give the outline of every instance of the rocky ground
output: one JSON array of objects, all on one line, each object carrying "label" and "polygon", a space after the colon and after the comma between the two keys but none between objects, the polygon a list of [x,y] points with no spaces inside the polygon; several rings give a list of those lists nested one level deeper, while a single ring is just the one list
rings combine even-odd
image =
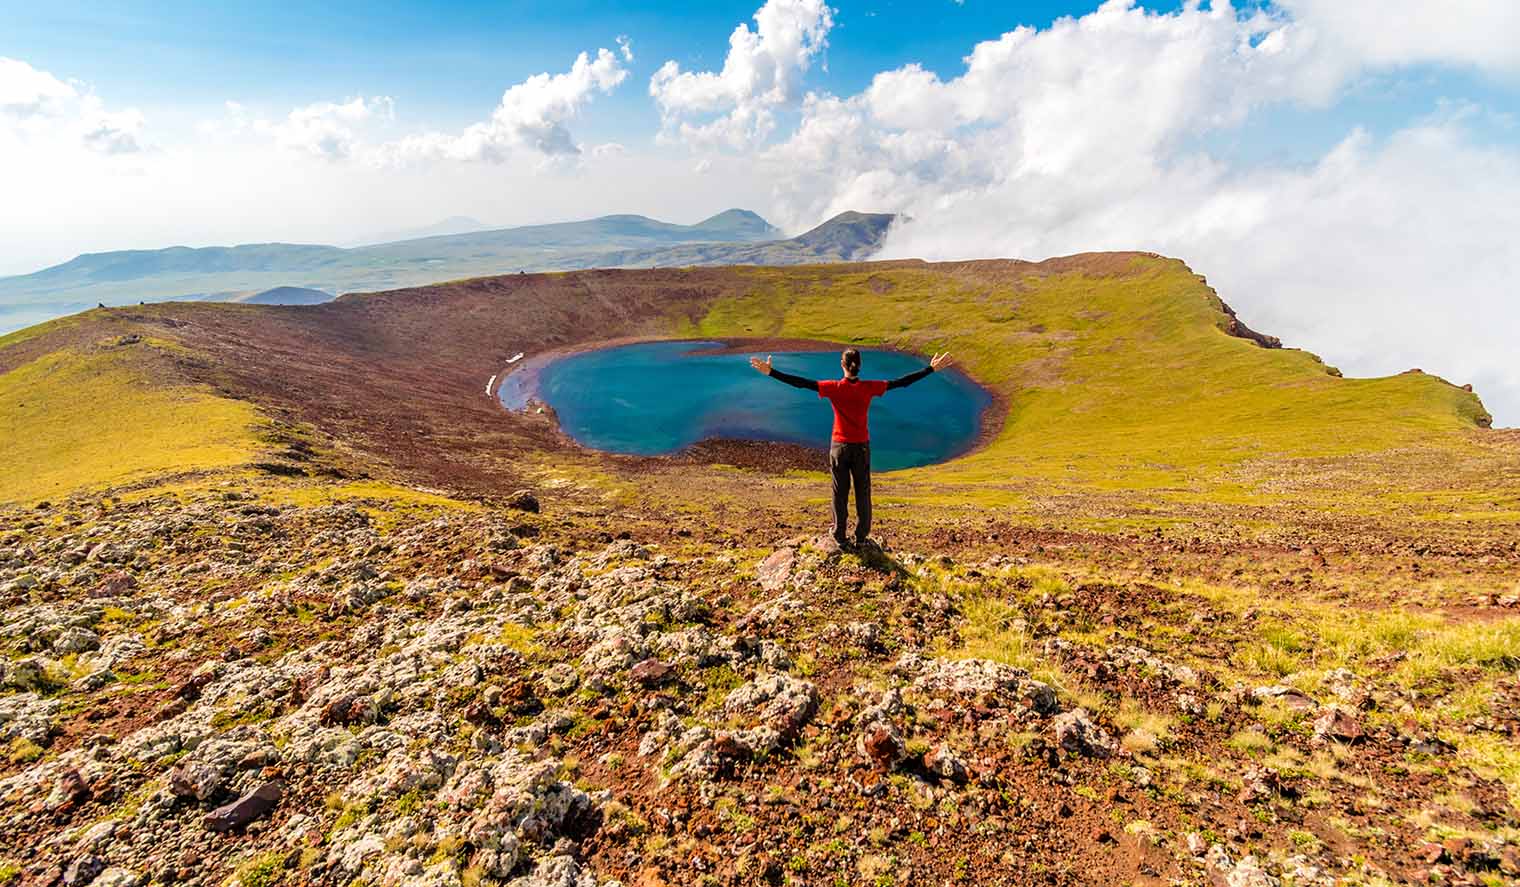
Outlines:
[{"label": "rocky ground", "polygon": [[1318,552],[1263,548],[1235,561],[1168,543],[966,532],[962,543],[909,535],[898,545],[842,553],[808,536],[731,535],[692,521],[520,496],[503,505],[417,505],[393,498],[321,501],[308,488],[272,481],[0,511],[0,744],[0,884],[656,885],[661,884],[1500,884],[1520,876],[1520,624],[1513,562],[1490,559],[1476,578],[1455,560],[1421,590],[1422,607],[1352,583]]}]

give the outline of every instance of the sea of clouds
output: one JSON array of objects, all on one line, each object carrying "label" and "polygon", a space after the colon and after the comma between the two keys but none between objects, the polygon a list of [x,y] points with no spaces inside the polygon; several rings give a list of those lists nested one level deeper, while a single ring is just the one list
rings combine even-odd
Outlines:
[{"label": "sea of clouds", "polygon": [[[1323,355],[1353,375],[1383,375],[1418,366],[1475,386],[1501,424],[1520,424],[1520,236],[1520,146],[1512,113],[1456,99],[1439,102],[1381,138],[1352,123],[1337,143],[1311,162],[1229,161],[1208,150],[1210,135],[1238,130],[1276,109],[1331,109],[1353,90],[1378,88],[1377,80],[1420,68],[1457,67],[1514,90],[1520,82],[1520,5],[1509,0],[1476,0],[1439,4],[1407,0],[1288,0],[1243,11],[1221,2],[1162,14],[1119,0],[1043,29],[1020,27],[970,48],[962,72],[946,78],[913,64],[881,73],[858,95],[802,94],[788,87],[825,46],[832,12],[818,0],[772,0],[757,18],[757,30],[737,29],[723,70],[696,74],[664,68],[650,84],[665,116],[665,136],[704,148],[753,151],[771,181],[779,218],[795,227],[849,208],[901,212],[911,219],[892,231],[881,258],[959,259],[996,256],[1036,259],[1090,250],[1143,249],[1183,258],[1253,325]],[[776,113],[793,102],[802,109],[795,127],[775,140]],[[1495,130],[1509,134],[1497,143],[1479,134]]]}]

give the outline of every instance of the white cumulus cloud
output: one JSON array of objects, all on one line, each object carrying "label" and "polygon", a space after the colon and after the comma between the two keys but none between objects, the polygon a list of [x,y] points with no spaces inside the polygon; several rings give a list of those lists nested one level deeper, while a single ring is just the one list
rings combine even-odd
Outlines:
[{"label": "white cumulus cloud", "polygon": [[659,107],[666,127],[682,140],[695,144],[745,147],[763,140],[775,128],[774,110],[800,99],[801,79],[815,57],[826,48],[833,12],[822,0],[768,0],[755,14],[755,30],[741,22],[730,35],[728,53],[721,71],[683,71],[675,60],[666,61],[651,78],[649,91]]},{"label": "white cumulus cloud", "polygon": [[[1502,423],[1520,424],[1520,365],[1512,357],[1520,310],[1510,296],[1520,259],[1520,149],[1481,139],[1483,109],[1447,103],[1377,139],[1350,122],[1340,143],[1311,163],[1224,160],[1206,149],[1208,136],[1245,125],[1264,108],[1331,108],[1353,88],[1411,65],[1454,65],[1504,78],[1520,55],[1496,34],[1515,34],[1516,3],[1463,0],[1461,11],[1413,3],[1295,0],[1241,11],[1224,2],[1156,14],[1125,0],[1110,0],[1086,15],[1058,20],[1046,29],[1020,27],[971,48],[959,75],[946,78],[915,64],[880,73],[858,95],[807,94],[795,130],[753,152],[758,170],[771,183],[778,220],[795,229],[845,210],[897,211],[912,218],[893,229],[881,257],[953,259],[999,256],[1035,259],[1088,250],[1143,249],[1179,256],[1207,277],[1248,321],[1360,374],[1386,374],[1417,366],[1475,386]],[[727,108],[714,80],[696,80],[682,109]],[[1399,8],[1419,27],[1388,25]]]},{"label": "white cumulus cloud", "polygon": [[409,137],[381,147],[377,156],[387,161],[433,159],[502,162],[523,151],[545,157],[573,156],[581,153],[568,125],[598,93],[608,94],[628,77],[624,62],[632,59],[631,45],[625,39],[619,41],[621,57],[604,47],[593,57],[582,51],[566,73],[540,73],[508,88],[491,117],[456,134],[431,132]]},{"label": "white cumulus cloud", "polygon": [[62,113],[62,106],[78,97],[76,89],[47,72],[41,71],[20,60],[0,57],[0,112],[13,118],[22,119],[40,115],[50,116]]},{"label": "white cumulus cloud", "polygon": [[86,88],[64,81],[21,60],[0,57],[0,151],[14,157],[25,149],[48,153],[60,151],[69,152],[81,147],[103,155],[131,154],[141,150],[140,135],[144,122],[143,115],[135,109],[108,109],[102,100]]},{"label": "white cumulus cloud", "polygon": [[[355,97],[339,102],[320,102],[294,109],[281,120],[253,119],[242,104],[228,101],[223,118],[202,123],[199,129],[204,136],[227,138],[251,131],[270,138],[282,147],[331,161],[352,161],[375,168],[436,161],[503,163],[518,157],[542,160],[576,156],[582,153],[568,126],[598,94],[609,93],[625,80],[632,50],[627,38],[619,38],[617,53],[603,47],[593,56],[582,51],[566,72],[537,74],[507,88],[490,117],[456,132],[426,131],[386,139],[381,130],[396,122],[395,100],[387,96]],[[592,151],[592,156],[605,156],[606,151]]]},{"label": "white cumulus cloud", "polygon": [[1520,3],[1509,0],[1276,0],[1277,4],[1313,30],[1340,53],[1373,65],[1399,66],[1427,62],[1469,66],[1504,78],[1520,78],[1520,51],[1515,47],[1520,30]]},{"label": "white cumulus cloud", "polygon": [[[294,109],[279,122],[256,121],[254,129],[271,136],[280,146],[330,160],[346,160],[353,156],[362,143],[361,127],[375,119],[389,120],[394,118],[394,101],[388,97],[365,98],[361,96],[340,103],[322,102]],[[235,119],[241,112],[241,106],[228,102],[229,116]]]}]

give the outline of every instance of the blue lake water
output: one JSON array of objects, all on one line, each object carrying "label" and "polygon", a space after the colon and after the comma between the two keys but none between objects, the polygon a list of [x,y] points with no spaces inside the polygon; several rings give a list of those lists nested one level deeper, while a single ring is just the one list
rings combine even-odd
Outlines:
[{"label": "blue lake water", "polygon": [[[535,390],[525,391],[512,374],[500,392],[508,408],[521,408],[526,397],[535,397],[554,408],[564,431],[582,445],[610,452],[640,455],[667,455],[710,438],[780,441],[823,449],[828,446],[832,425],[831,405],[813,392],[794,388],[759,374],[748,365],[749,354],[702,353],[719,343],[686,341],[641,343],[584,352],[551,361],[537,372]],[[979,431],[982,413],[992,404],[987,393],[953,368],[873,400],[870,415],[873,469],[892,470],[943,461],[970,449]],[[840,378],[839,351],[774,353],[775,368],[811,379]],[[895,352],[863,349],[862,379],[891,379],[922,369],[927,360]]]}]

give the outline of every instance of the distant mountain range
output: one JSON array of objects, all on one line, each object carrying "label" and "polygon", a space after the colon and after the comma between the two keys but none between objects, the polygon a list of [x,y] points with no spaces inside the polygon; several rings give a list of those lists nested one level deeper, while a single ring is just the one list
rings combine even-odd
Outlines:
[{"label": "distant mountain range", "polygon": [[489,230],[497,227],[468,216],[454,216],[424,227],[374,233],[354,240],[351,245],[360,246],[389,243],[400,241]]},{"label": "distant mountain range", "polygon": [[[745,264],[782,265],[866,259],[877,250],[895,216],[846,212],[795,238],[783,239],[780,231],[751,210],[731,209],[693,225],[676,225],[637,215],[611,215],[584,221],[435,235],[351,248],[279,243],[215,247],[117,251],[91,254],[30,274],[0,279],[0,333],[95,306],[178,300],[241,301],[274,304],[307,304],[345,292],[372,292],[475,276],[602,267],[654,267]],[[452,219],[440,224],[461,224],[474,220]]]}]

